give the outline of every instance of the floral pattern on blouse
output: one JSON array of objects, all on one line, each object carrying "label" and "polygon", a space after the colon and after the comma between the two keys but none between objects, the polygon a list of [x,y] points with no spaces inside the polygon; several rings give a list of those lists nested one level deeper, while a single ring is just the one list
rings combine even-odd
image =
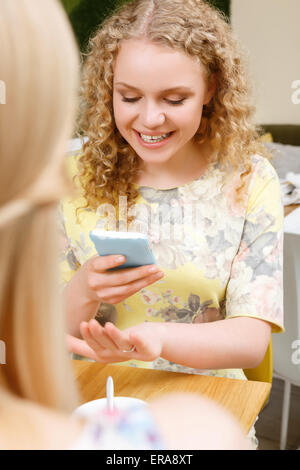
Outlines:
[{"label": "floral pattern on blouse", "polygon": [[[139,197],[133,209],[134,221],[126,227],[128,231],[139,231],[147,234],[158,266],[165,272],[165,277],[116,305],[102,304],[96,317],[102,324],[110,320],[122,329],[147,321],[163,321],[189,323],[211,322],[243,316],[257,318],[270,322],[273,332],[283,332],[282,258],[283,246],[283,211],[280,184],[275,170],[266,159],[256,154],[252,158],[252,171],[248,177],[247,188],[240,200],[235,198],[235,188],[240,180],[239,172],[234,172],[228,177],[218,164],[210,166],[200,178],[176,188],[163,190],[147,187],[139,187]],[[79,267],[96,252],[89,238],[89,231],[97,227],[115,230],[103,216],[101,211],[83,210],[80,216],[81,224],[77,223],[75,215],[76,207],[83,205],[79,196],[78,200],[67,198],[61,204],[60,221],[64,243],[61,266],[63,282],[68,282]],[[228,369],[220,371],[200,371],[184,367],[159,358],[151,364],[138,361],[130,361],[130,365],[159,368],[184,372],[201,373],[246,379],[241,369]],[[76,160],[69,156],[74,175],[76,172]]]}]

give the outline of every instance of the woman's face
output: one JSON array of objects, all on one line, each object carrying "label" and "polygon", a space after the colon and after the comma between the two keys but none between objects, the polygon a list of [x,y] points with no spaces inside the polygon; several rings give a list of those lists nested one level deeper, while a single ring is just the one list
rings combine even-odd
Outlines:
[{"label": "woman's face", "polygon": [[182,156],[194,146],[193,138],[200,125],[203,105],[208,103],[213,94],[213,90],[208,90],[202,66],[195,60],[181,51],[158,45],[142,39],[123,41],[116,61],[114,71],[114,87],[113,96],[114,114],[116,125],[122,135],[145,163],[164,163],[176,156]]}]

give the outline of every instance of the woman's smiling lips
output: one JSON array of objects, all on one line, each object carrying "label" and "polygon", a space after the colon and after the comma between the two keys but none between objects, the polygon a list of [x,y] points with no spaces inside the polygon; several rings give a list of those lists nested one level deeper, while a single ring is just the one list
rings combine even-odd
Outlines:
[{"label": "woman's smiling lips", "polygon": [[[153,132],[140,132],[134,129],[133,130],[139,143],[144,147],[154,149],[159,148],[167,144],[172,136],[174,135],[175,131],[167,132],[163,133]],[[153,137],[168,136],[161,140],[150,142],[145,141],[141,136],[141,134],[150,138]]]}]

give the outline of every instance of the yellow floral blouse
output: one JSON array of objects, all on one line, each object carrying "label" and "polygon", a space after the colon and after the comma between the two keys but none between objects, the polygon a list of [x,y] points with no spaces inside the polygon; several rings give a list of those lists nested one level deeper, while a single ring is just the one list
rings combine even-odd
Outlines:
[{"label": "yellow floral blouse", "polygon": [[[272,332],[283,332],[282,260],[283,240],[283,211],[280,184],[273,166],[263,157],[254,154],[252,169],[242,200],[236,201],[235,188],[241,179],[237,171],[228,178],[218,164],[211,165],[199,179],[175,188],[162,190],[143,186],[139,186],[139,197],[133,209],[134,221],[126,226],[120,224],[121,230],[136,231],[147,233],[158,265],[165,273],[165,277],[116,305],[102,303],[96,317],[101,324],[111,321],[121,329],[146,321],[155,322],[200,323],[245,316],[264,320],[272,324]],[[84,205],[84,198],[79,193],[78,198],[66,198],[62,201],[60,213],[61,228],[64,239],[64,247],[61,254],[61,268],[63,284],[69,282],[73,275],[96,251],[89,237],[89,232],[96,228],[118,230],[112,219],[107,220],[100,202],[98,210],[85,209],[79,212],[79,224],[76,218],[75,209]],[[130,361],[130,365],[184,372],[242,379],[246,378],[241,369],[212,370],[201,370],[188,368],[160,358],[149,364],[138,361]],[[71,175],[76,174],[76,163],[78,156],[67,157]]]}]

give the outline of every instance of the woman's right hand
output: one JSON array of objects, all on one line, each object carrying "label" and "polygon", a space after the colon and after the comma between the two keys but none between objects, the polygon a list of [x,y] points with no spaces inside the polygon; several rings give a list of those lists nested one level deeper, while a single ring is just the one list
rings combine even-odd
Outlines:
[{"label": "woman's right hand", "polygon": [[149,265],[132,268],[126,268],[109,272],[109,269],[123,264],[126,260],[124,256],[119,255],[100,256],[96,255],[83,264],[78,274],[81,278],[82,286],[90,300],[112,304],[116,304],[131,296],[145,287],[152,284],[162,278],[165,274],[155,265]]}]

